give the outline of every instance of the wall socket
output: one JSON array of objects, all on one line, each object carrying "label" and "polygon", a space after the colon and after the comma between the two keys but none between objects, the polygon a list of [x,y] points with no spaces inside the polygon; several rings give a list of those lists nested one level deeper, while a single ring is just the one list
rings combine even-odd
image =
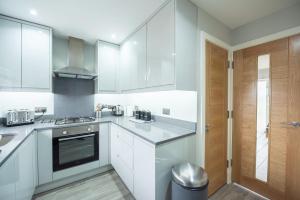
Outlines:
[{"label": "wall socket", "polygon": [[163,108],[162,110],[162,114],[166,115],[170,115],[170,109],[168,108]]},{"label": "wall socket", "polygon": [[35,113],[46,113],[47,111],[47,107],[35,107]]}]

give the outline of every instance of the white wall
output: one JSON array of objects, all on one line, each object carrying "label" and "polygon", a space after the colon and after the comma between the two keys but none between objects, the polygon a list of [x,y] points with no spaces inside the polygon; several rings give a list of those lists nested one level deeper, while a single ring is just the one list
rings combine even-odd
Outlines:
[{"label": "white wall", "polygon": [[4,117],[6,112],[10,109],[27,109],[34,110],[34,108],[39,106],[46,107],[47,107],[47,113],[45,114],[53,114],[53,95],[52,93],[32,92],[0,92],[0,117]]},{"label": "white wall", "polygon": [[215,18],[210,15],[202,9],[198,7],[198,28],[199,32],[202,31],[203,31],[229,44],[231,44],[231,29]]},{"label": "white wall", "polygon": [[232,45],[236,45],[239,44],[256,39],[264,37],[268,35],[280,32],[289,29],[300,26],[300,3],[288,8],[279,11],[265,17],[261,18],[257,20],[241,26],[231,31],[232,39]]},{"label": "white wall", "polygon": [[[157,92],[134,93],[130,94],[95,94],[95,105],[99,103],[104,104],[110,104],[115,105],[119,104],[125,106],[129,105],[133,106],[137,105],[141,109],[146,109],[150,110],[153,114],[161,116],[167,117],[184,120],[188,121],[197,122],[197,92],[187,91],[161,91]],[[162,108],[170,108],[170,115],[168,116],[162,114]]]}]

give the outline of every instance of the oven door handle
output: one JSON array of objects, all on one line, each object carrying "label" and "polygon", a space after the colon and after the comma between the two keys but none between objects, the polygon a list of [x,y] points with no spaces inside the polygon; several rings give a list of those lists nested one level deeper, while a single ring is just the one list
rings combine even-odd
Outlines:
[{"label": "oven door handle", "polygon": [[95,134],[88,134],[90,135],[77,136],[73,137],[63,138],[58,139],[58,141],[66,141],[76,139],[82,138],[91,137],[95,136]]}]

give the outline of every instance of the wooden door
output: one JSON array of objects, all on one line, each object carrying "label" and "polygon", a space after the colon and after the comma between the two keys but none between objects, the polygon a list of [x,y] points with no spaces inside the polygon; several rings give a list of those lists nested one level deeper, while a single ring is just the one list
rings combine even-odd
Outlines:
[{"label": "wooden door", "polygon": [[[290,37],[289,42],[289,78],[288,113],[288,122],[300,122],[300,35]],[[288,132],[287,137],[288,145],[287,168],[287,183],[286,187],[287,191],[287,200],[296,200],[300,199],[300,128],[300,124],[294,124],[295,127],[288,125]]]},{"label": "wooden door", "polygon": [[227,71],[228,51],[208,41],[206,43],[206,122],[205,151],[205,168],[208,174],[209,180],[209,186],[208,191],[210,195],[215,192],[226,183],[227,177],[227,83],[228,75]]},{"label": "wooden door", "polygon": [[[288,121],[289,87],[289,39],[286,38],[234,52],[234,60],[235,64],[234,73],[234,102],[233,143],[233,180],[238,183],[251,189],[271,199],[284,199],[286,194],[287,158],[288,153],[287,149],[288,131],[284,123]],[[257,102],[258,56],[266,54],[270,56],[270,93],[269,120],[270,126],[269,130],[267,179],[266,182],[257,179],[255,175],[256,169],[255,167],[257,154],[256,150]]]}]

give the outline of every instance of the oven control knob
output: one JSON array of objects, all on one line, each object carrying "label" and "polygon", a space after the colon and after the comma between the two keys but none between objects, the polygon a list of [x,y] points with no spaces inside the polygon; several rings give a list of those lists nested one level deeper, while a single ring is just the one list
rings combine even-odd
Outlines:
[{"label": "oven control knob", "polygon": [[91,132],[91,128],[88,128],[88,131]]},{"label": "oven control knob", "polygon": [[63,131],[62,134],[65,135],[67,134],[67,131]]}]

